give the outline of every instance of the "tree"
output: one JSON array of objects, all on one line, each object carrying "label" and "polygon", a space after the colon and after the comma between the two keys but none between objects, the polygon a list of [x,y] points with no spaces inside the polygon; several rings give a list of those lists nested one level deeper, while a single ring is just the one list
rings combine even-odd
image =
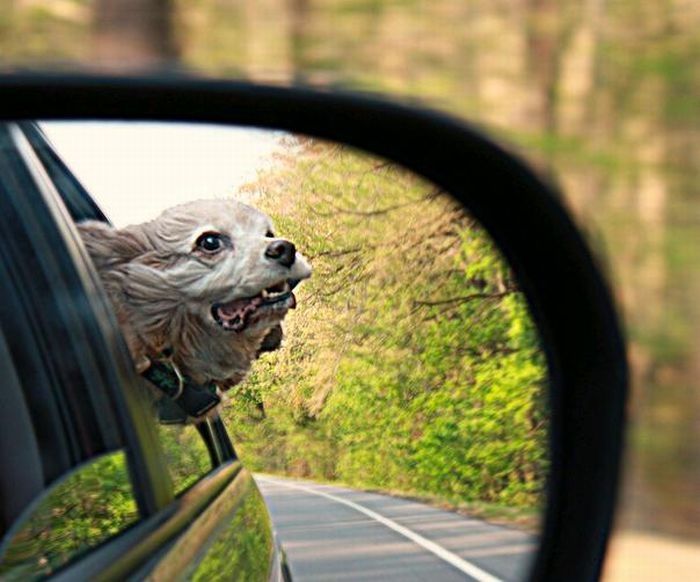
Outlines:
[{"label": "tree", "polygon": [[536,331],[514,277],[483,229],[451,199],[420,178],[386,162],[338,146],[303,140],[291,144],[285,158],[249,188],[260,193],[256,203],[275,218],[278,232],[294,241],[314,265],[314,276],[298,288],[299,308],[287,318],[285,348],[258,361],[249,380],[238,388],[227,411],[241,457],[255,468],[344,481],[353,484],[431,494],[458,501],[486,501],[530,507],[538,502],[546,471],[546,408],[543,397],[546,374]]},{"label": "tree", "polygon": [[103,66],[128,69],[155,68],[174,64],[179,56],[179,47],[176,39],[174,21],[175,12],[173,0],[96,0],[94,5],[93,20],[95,55],[97,62]]}]

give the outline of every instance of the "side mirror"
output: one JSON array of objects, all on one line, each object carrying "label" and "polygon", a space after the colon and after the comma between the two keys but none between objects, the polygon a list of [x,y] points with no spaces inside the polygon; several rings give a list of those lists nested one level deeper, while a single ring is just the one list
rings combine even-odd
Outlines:
[{"label": "side mirror", "polygon": [[[180,78],[133,78],[12,76],[0,79],[4,119],[132,121],[214,124],[272,130],[342,144],[404,168],[458,201],[489,235],[514,276],[534,320],[544,352],[548,374],[548,410],[549,468],[546,484],[546,500],[538,551],[529,576],[533,580],[591,580],[599,575],[613,514],[622,444],[627,373],[624,345],[611,296],[590,252],[559,199],[557,193],[522,162],[471,127],[440,114],[364,96]],[[462,329],[464,338],[475,330]]]}]

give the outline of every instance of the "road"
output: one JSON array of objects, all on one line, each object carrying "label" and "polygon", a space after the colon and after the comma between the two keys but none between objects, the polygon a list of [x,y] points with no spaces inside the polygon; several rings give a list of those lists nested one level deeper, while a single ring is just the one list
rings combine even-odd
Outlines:
[{"label": "road", "polygon": [[441,582],[469,580],[492,582],[524,579],[537,544],[533,535],[400,498],[337,487],[256,474],[256,480],[269,508],[274,526],[285,550],[294,582],[343,580],[420,581]]}]

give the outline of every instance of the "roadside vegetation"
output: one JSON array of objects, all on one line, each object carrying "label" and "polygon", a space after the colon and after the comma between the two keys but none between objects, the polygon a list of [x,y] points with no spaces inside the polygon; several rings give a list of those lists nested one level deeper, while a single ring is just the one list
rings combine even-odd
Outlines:
[{"label": "roadside vegetation", "polygon": [[298,308],[288,316],[284,349],[260,358],[248,380],[234,389],[225,413],[239,453],[252,470],[343,482],[354,486],[396,491],[425,497],[454,506],[478,503],[527,509],[539,505],[547,468],[546,441],[545,364],[533,323],[515,279],[484,231],[455,202],[428,183],[395,166],[341,147],[303,139],[291,140],[279,162],[249,187],[257,205],[274,217],[279,234],[295,242],[313,264],[314,276],[297,290]]}]

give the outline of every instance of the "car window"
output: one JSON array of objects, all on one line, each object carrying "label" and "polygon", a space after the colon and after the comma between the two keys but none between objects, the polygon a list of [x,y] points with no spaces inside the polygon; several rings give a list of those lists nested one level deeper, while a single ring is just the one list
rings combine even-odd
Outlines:
[{"label": "car window", "polygon": [[0,579],[23,580],[52,574],[58,568],[112,536],[122,531],[138,520],[138,510],[129,478],[126,456],[123,451],[116,451],[93,459],[77,468],[45,491],[44,495],[32,505],[8,535],[1,554]]},{"label": "car window", "polygon": [[106,220],[103,213],[82,185],[70,171],[48,142],[40,128],[34,122],[26,121],[19,124],[22,131],[29,141],[37,157],[52,180],[72,218],[76,221],[88,219]]},{"label": "car window", "polygon": [[165,454],[168,468],[176,494],[182,493],[212,470],[213,465],[210,453],[199,430],[193,424],[166,424],[158,423],[158,432],[163,450]]},{"label": "car window", "polygon": [[118,534],[138,519],[144,496],[132,484],[133,467],[125,452],[128,431],[118,417],[111,373],[105,365],[106,343],[83,276],[66,235],[66,214],[58,205],[15,126],[0,123],[0,226],[5,242],[0,249],[0,362],[3,372],[0,394],[0,535],[0,578],[25,578],[48,573],[110,537]]},{"label": "car window", "polygon": [[[167,404],[167,397],[163,397],[159,403],[154,403],[152,418],[155,432],[158,436],[172,482],[175,494],[181,493],[208,473],[218,463],[213,441],[217,440],[206,424],[196,428],[194,424],[168,422],[163,420],[163,405]],[[67,209],[74,221],[89,219],[106,220],[104,215],[77,179],[58,156],[37,126],[30,122],[21,123],[21,130],[30,143],[34,152],[53,182]],[[152,388],[142,387],[148,395],[153,396]]]}]

